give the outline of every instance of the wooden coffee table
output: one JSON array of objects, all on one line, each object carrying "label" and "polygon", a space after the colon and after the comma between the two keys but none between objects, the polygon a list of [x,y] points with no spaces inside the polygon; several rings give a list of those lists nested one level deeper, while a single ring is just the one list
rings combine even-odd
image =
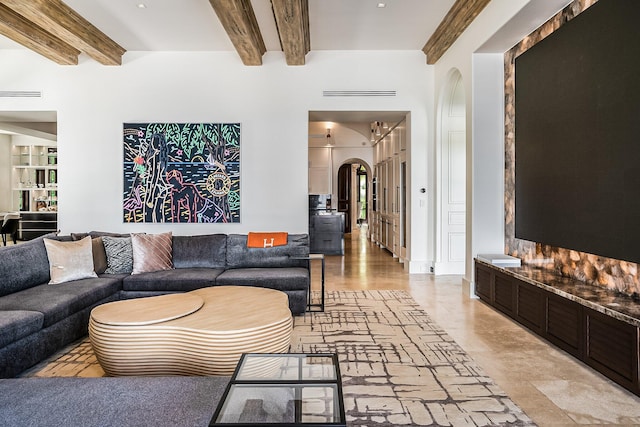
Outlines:
[{"label": "wooden coffee table", "polygon": [[89,337],[98,360],[105,372],[111,376],[138,375],[231,375],[242,353],[283,353],[289,350],[293,322],[286,294],[277,290],[240,286],[221,286],[200,289],[192,292],[119,301],[100,305],[92,310],[89,325]]}]

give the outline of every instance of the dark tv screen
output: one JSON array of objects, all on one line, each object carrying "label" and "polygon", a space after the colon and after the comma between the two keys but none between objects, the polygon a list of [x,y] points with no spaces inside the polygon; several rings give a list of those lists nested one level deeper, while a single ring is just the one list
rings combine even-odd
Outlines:
[{"label": "dark tv screen", "polygon": [[640,0],[601,0],[518,57],[515,62],[515,232],[517,238],[612,258],[640,263],[640,29]]}]

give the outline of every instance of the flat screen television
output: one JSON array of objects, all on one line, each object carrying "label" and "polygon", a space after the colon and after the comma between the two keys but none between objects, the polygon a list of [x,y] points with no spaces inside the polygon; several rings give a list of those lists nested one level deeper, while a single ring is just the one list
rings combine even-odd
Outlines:
[{"label": "flat screen television", "polygon": [[515,234],[517,238],[621,260],[640,263],[640,29],[640,0],[600,0],[515,59]]}]

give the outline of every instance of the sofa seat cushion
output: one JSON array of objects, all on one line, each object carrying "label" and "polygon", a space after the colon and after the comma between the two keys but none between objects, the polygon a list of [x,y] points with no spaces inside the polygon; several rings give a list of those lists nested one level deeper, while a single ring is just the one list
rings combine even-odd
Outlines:
[{"label": "sofa seat cushion", "polygon": [[189,291],[215,285],[215,281],[218,275],[223,271],[222,269],[202,268],[182,268],[176,269],[151,272],[128,276],[123,279],[123,291]]},{"label": "sofa seat cushion", "polygon": [[291,268],[242,268],[226,270],[216,278],[216,285],[229,285],[262,287],[284,291],[299,290],[307,290],[309,286],[309,271],[305,268],[293,267]]},{"label": "sofa seat cushion", "polygon": [[43,328],[45,328],[62,320],[73,314],[117,293],[121,290],[121,280],[110,278],[91,278],[58,284],[43,284],[8,295],[0,298],[0,310],[25,310],[41,312],[44,316]]},{"label": "sofa seat cushion", "polygon": [[44,315],[40,312],[20,310],[10,310],[8,311],[0,311],[0,348],[5,346],[42,329],[44,320]]}]

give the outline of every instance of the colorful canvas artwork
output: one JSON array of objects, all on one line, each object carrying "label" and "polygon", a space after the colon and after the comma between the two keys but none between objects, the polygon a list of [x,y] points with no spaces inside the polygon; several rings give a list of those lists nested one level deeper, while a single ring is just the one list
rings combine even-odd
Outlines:
[{"label": "colorful canvas artwork", "polygon": [[240,223],[240,123],[124,123],[123,128],[123,148],[124,152],[123,169],[124,182],[123,197],[123,222],[136,223],[164,222],[185,223]]}]

